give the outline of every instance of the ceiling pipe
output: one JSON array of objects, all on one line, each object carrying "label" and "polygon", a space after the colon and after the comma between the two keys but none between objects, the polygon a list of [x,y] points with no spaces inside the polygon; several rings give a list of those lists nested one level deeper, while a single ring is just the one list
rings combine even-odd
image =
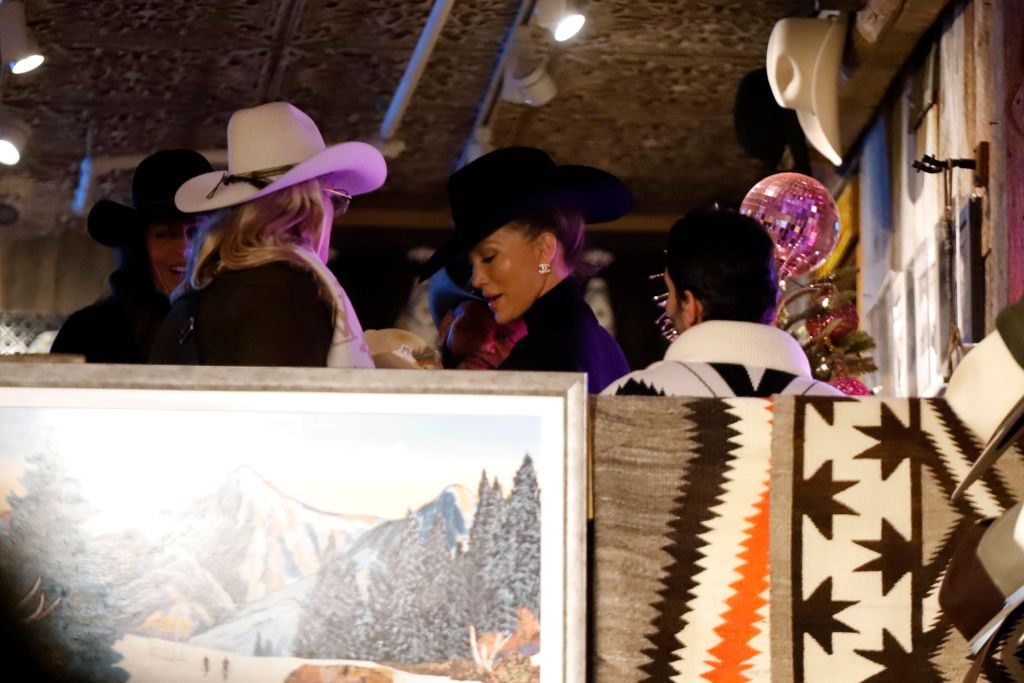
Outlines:
[{"label": "ceiling pipe", "polygon": [[536,4],[536,0],[522,0],[515,18],[502,45],[484,96],[478,109],[468,138],[459,157],[456,168],[460,168],[488,150],[483,148],[482,141],[489,142],[490,134],[489,126],[490,118],[499,97],[505,70],[518,29],[527,24]]},{"label": "ceiling pipe", "polygon": [[437,40],[446,22],[454,0],[436,0],[401,80],[394,94],[379,131],[380,147],[383,154],[390,157],[397,156],[404,148],[404,144],[393,139],[435,46]]}]

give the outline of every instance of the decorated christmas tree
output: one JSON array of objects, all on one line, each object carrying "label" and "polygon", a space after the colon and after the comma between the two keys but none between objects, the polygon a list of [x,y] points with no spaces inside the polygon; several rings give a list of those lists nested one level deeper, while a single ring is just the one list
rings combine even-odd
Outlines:
[{"label": "decorated christmas tree", "polygon": [[[855,280],[857,271],[855,267],[838,269],[783,297],[776,324],[794,336],[800,342],[808,358],[815,379],[827,382],[848,395],[867,395],[871,393],[859,378],[877,369],[869,352],[876,346],[872,336],[859,328],[859,318],[856,306]],[[812,301],[794,314],[789,311],[797,302],[808,298]]]},{"label": "decorated christmas tree", "polygon": [[807,355],[814,378],[829,383],[848,395],[867,395],[871,393],[858,377],[877,368],[868,352],[876,345],[870,335],[858,328],[859,320],[856,304],[856,268],[839,268],[802,286],[796,278],[812,273],[828,261],[840,238],[839,212],[835,200],[824,186],[813,178],[797,173],[779,173],[761,180],[745,196],[739,211],[762,223],[774,242],[778,273],[784,284],[776,324],[796,337]]}]

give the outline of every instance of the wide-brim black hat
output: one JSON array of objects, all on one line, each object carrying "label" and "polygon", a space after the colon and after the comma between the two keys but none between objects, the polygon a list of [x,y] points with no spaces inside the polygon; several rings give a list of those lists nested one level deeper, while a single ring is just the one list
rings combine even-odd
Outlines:
[{"label": "wide-brim black hat", "polygon": [[745,74],[738,87],[733,110],[734,127],[738,143],[747,154],[761,161],[772,170],[778,169],[788,146],[793,158],[793,170],[810,175],[810,164],[807,143],[795,111],[781,107],[775,99],[768,76],[767,69],[761,68]]},{"label": "wide-brim black hat", "polygon": [[207,159],[197,152],[189,149],[161,150],[145,158],[134,171],[132,182],[132,207],[110,200],[100,200],[90,210],[87,220],[88,233],[96,241],[107,246],[119,246],[139,239],[149,225],[158,221],[187,216],[175,207],[174,196],[179,187],[188,180],[202,174],[212,172],[213,168]]},{"label": "wide-brim black hat", "polygon": [[622,181],[612,174],[593,167],[573,165],[556,165],[547,153],[539,149],[524,147],[511,147],[493,151],[468,164],[451,175],[448,181],[448,194],[455,235],[438,249],[422,268],[420,280],[425,280],[442,267],[465,255],[477,244],[509,222],[538,210],[554,207],[579,210],[587,223],[600,223],[617,219],[629,212],[633,205],[632,193]]}]

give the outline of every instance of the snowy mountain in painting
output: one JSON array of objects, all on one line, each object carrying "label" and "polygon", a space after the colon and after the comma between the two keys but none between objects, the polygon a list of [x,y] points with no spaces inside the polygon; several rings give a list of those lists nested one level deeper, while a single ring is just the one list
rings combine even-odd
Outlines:
[{"label": "snowy mountain in painting", "polygon": [[188,551],[176,545],[170,545],[143,556],[134,576],[123,583],[114,584],[110,599],[113,612],[119,615],[122,627],[134,632],[163,637],[179,638],[207,628],[232,615],[237,609],[236,603],[211,573],[202,567]]},{"label": "snowy mountain in painting", "polygon": [[290,655],[300,618],[305,608],[308,596],[316,580],[316,575],[310,575],[250,605],[227,621],[191,639],[192,644],[214,648],[222,651],[255,654],[255,644],[257,635],[262,645],[264,655]]},{"label": "snowy mountain in painting", "polygon": [[445,534],[450,548],[465,547],[468,542],[468,532],[472,524],[476,506],[475,496],[465,487],[460,485],[452,485],[445,488],[438,497],[422,506],[405,518],[382,523],[362,536],[348,548],[337,548],[330,556],[334,559],[343,557],[353,560],[358,566],[365,568],[385,562],[397,554],[401,540],[409,524],[414,520],[419,526],[421,539],[425,537],[432,525],[435,515],[440,515],[444,521]]},{"label": "snowy mountain in painting", "polygon": [[[129,632],[171,639],[187,638],[250,614],[246,608],[271,596],[287,605],[288,588],[308,577],[314,579],[327,552],[346,551],[357,538],[380,521],[375,517],[326,513],[287,496],[249,468],[239,468],[216,491],[195,501],[181,516],[171,533],[155,543],[134,529],[99,537],[95,567],[82,567],[86,573],[110,578],[110,609],[120,627]],[[287,609],[277,615],[274,600],[260,608],[274,613],[282,628],[293,634],[298,617]],[[304,596],[309,586],[298,590]]]},{"label": "snowy mountain in painting", "polygon": [[249,468],[239,468],[217,492],[194,502],[168,541],[190,552],[201,566],[208,570],[238,605],[250,604],[304,577],[317,572],[326,548],[346,549],[360,536],[379,522],[379,518],[363,515],[348,515],[323,512],[286,495]]},{"label": "snowy mountain in painting", "polygon": [[[301,616],[308,607],[308,598],[316,583],[317,575],[310,575],[247,606],[215,627],[195,636],[190,643],[252,655],[255,645],[255,634],[259,634],[264,648],[269,641],[275,655],[293,655],[293,647]],[[403,519],[386,521],[371,529],[350,545],[338,545],[329,554],[331,559],[325,558],[325,563],[344,563],[355,556],[368,565],[378,566],[394,562],[410,523],[417,524],[423,538],[438,515],[443,521],[446,545],[453,550],[457,544],[465,547],[475,508],[475,498],[465,487],[454,485],[445,488],[437,497]],[[366,588],[367,573],[355,580]]]}]

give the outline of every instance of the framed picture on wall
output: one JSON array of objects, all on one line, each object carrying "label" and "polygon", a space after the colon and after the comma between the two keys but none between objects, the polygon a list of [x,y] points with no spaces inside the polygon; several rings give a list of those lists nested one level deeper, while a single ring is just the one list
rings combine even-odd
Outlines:
[{"label": "framed picture on wall", "polygon": [[957,202],[958,206],[955,243],[955,278],[956,304],[955,319],[964,343],[977,343],[985,336],[984,263],[981,253],[981,199],[975,195],[968,198],[962,198]]},{"label": "framed picture on wall", "polygon": [[247,681],[366,680],[449,680],[584,681],[585,651],[586,387],[583,375],[528,373],[463,373],[226,368],[127,368],[37,365],[11,367],[0,381],[0,572],[6,599],[30,629],[41,669],[72,666],[75,680],[200,680],[204,676]]},{"label": "framed picture on wall", "polygon": [[889,396],[908,396],[911,392],[911,365],[912,335],[908,334],[912,327],[912,306],[907,290],[907,278],[904,272],[889,271],[879,291],[875,304],[866,316],[866,328],[877,341],[873,354],[878,370],[865,378],[870,387],[877,388],[880,395]]},{"label": "framed picture on wall", "polygon": [[938,240],[933,238],[926,240],[919,246],[907,268],[910,296],[913,303],[913,317],[912,328],[913,349],[910,355],[913,365],[914,394],[920,396],[936,396],[943,384],[945,349],[944,341],[948,328],[948,321],[943,330],[943,320],[949,320],[943,309],[950,304],[949,297],[943,297],[942,261],[940,257]]}]

